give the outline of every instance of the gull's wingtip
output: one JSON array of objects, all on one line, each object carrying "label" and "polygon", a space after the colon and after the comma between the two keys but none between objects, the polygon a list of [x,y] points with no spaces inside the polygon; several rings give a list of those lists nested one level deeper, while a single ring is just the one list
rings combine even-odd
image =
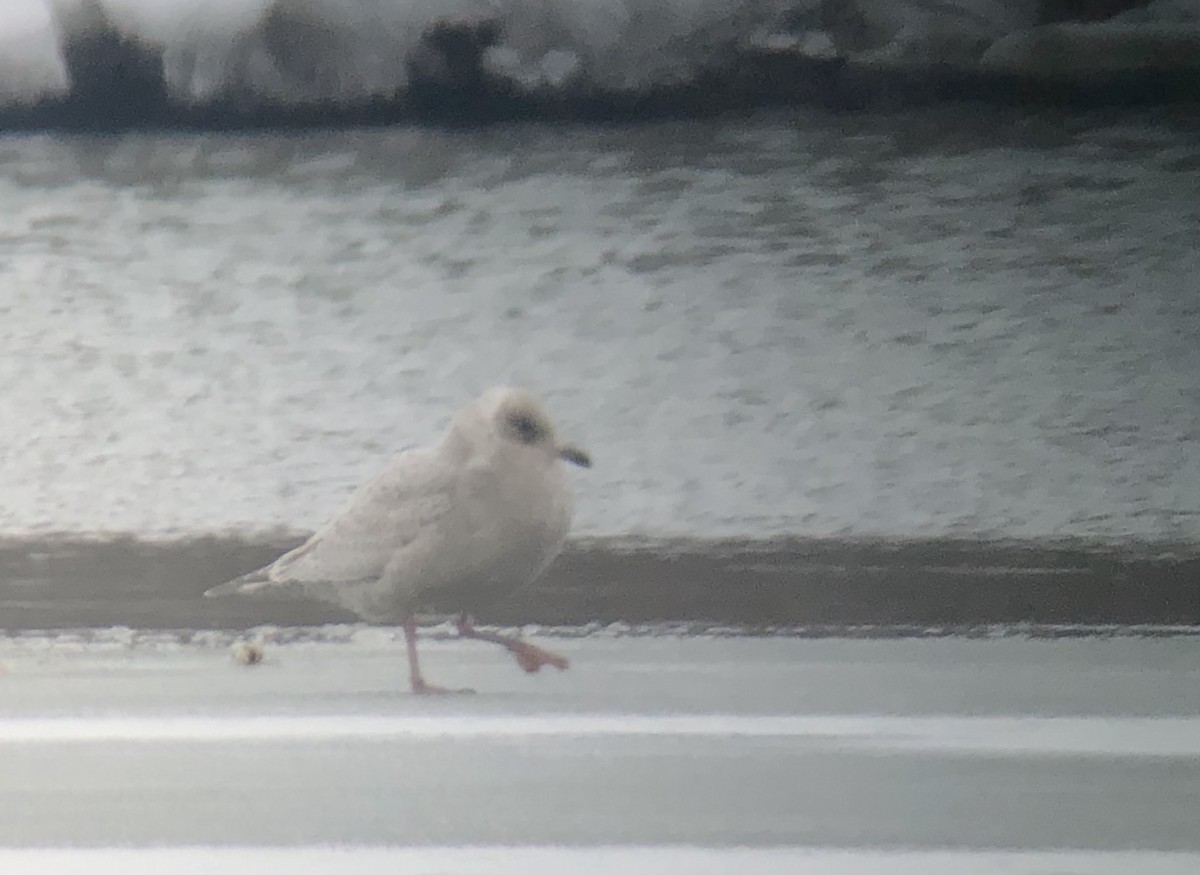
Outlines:
[{"label": "gull's wingtip", "polygon": [[208,598],[215,598],[233,594],[237,592],[241,584],[241,580],[234,580],[209,588],[203,593],[203,597]]},{"label": "gull's wingtip", "polygon": [[259,569],[208,589],[202,594],[206,598],[214,598],[243,593],[251,592],[262,587],[261,585],[269,582],[265,569]]}]

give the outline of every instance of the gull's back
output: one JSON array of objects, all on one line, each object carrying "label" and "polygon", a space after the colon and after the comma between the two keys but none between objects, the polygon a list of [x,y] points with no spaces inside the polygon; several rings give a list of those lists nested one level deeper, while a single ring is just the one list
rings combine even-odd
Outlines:
[{"label": "gull's back", "polygon": [[348,583],[379,578],[397,555],[440,535],[440,525],[450,508],[456,490],[451,471],[440,465],[434,450],[406,450],[383,472],[356,492],[345,509],[306,543],[281,557],[268,568],[272,581]]},{"label": "gull's back", "polygon": [[[440,464],[435,450],[415,449],[403,452],[379,475],[359,489],[341,512],[303,544],[266,566],[206,592],[213,597],[226,594],[311,596],[338,604],[368,619],[389,620],[401,616],[416,593],[417,576],[442,540],[442,523],[450,509],[456,489],[452,471]],[[417,573],[397,573],[404,569]]]}]

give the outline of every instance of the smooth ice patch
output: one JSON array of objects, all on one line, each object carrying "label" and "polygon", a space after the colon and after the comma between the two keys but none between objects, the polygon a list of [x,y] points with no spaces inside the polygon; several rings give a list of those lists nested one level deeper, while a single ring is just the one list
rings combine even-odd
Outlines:
[{"label": "smooth ice patch", "polygon": [[294,875],[351,871],[358,875],[404,872],[436,872],[448,875],[532,875],[570,873],[574,875],[655,875],[666,872],[685,872],[689,875],[718,875],[751,872],[761,875],[794,875],[800,871],[830,875],[1017,875],[1021,873],[1082,873],[1110,875],[1189,875],[1200,870],[1200,855],[1149,851],[1111,852],[1065,851],[863,851],[851,849],[708,847],[686,846],[612,846],[590,847],[498,846],[405,848],[316,846],[281,848],[230,848],[196,847],[137,849],[0,849],[0,868],[15,872],[85,873],[91,875],[145,871],[195,875],[284,872]]},{"label": "smooth ice patch", "polygon": [[19,718],[0,721],[0,744],[138,743],[323,742],[338,740],[372,740],[395,741],[459,739],[495,740],[536,737],[585,738],[643,737],[766,738],[808,739],[819,745],[898,751],[1026,757],[1032,755],[1130,757],[1200,757],[1200,717],[958,717],[726,715],[561,714],[535,716],[457,715],[441,716],[358,715],[352,716],[138,716],[88,719],[52,718]]}]

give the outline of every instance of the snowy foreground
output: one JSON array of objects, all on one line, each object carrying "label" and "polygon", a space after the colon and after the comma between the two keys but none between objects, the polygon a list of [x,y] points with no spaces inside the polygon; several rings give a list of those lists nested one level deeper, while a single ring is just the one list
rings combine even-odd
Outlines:
[{"label": "snowy foreground", "polygon": [[1194,789],[1200,779],[1200,641],[1193,635],[1035,640],[1025,638],[884,640],[588,635],[549,641],[573,659],[570,671],[528,678],[489,648],[441,639],[426,644],[430,678],[477,694],[421,699],[405,692],[402,641],[386,630],[341,628],[278,641],[262,635],[264,662],[247,668],[231,658],[230,637],[209,633],[22,634],[0,640],[0,806],[0,865],[5,871],[114,872],[146,867],[177,872],[378,872],[502,873],[775,872],[871,873],[1194,872],[1200,864],[1200,841],[1194,828]]}]

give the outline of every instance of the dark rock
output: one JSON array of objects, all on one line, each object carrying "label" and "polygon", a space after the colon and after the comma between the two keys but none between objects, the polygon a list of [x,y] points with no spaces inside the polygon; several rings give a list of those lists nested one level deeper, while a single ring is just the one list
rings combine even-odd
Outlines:
[{"label": "dark rock", "polygon": [[70,96],[63,108],[67,116],[75,118],[80,127],[104,130],[124,128],[132,124],[144,124],[162,116],[167,108],[167,90],[160,51],[122,34],[115,28],[98,0],[85,0],[68,15],[60,16],[60,44],[70,83]]},{"label": "dark rock", "polygon": [[1043,0],[1038,19],[1038,24],[1050,24],[1068,22],[1091,22],[1104,21],[1131,9],[1145,7],[1151,0]]}]

